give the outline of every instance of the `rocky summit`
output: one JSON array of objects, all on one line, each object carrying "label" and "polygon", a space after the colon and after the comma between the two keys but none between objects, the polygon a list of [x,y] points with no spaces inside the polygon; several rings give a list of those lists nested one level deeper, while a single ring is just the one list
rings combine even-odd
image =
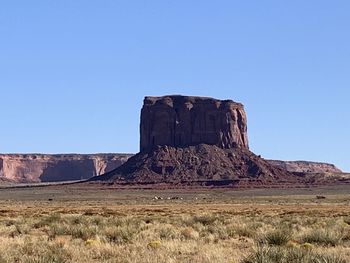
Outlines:
[{"label": "rocky summit", "polygon": [[217,185],[238,184],[249,181],[261,184],[271,184],[277,182],[286,182],[293,183],[297,182],[298,178],[286,170],[272,165],[267,161],[251,152],[248,147],[246,115],[242,104],[229,100],[221,100],[210,98],[173,95],[160,97],[146,97],[141,112],[140,137],[140,152],[131,158],[125,163],[111,172],[91,179],[95,181],[107,181],[116,183],[151,184],[165,183],[179,185]]}]

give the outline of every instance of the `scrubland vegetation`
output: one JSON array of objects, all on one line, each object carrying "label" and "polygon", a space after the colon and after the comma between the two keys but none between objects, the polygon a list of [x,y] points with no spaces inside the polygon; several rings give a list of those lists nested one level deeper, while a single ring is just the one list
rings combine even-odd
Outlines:
[{"label": "scrubland vegetation", "polygon": [[290,262],[309,263],[343,263],[350,262],[350,211],[349,200],[343,196],[339,199],[316,201],[305,200],[296,204],[291,197],[282,204],[272,200],[257,201],[253,198],[238,202],[218,199],[206,200],[169,200],[155,201],[150,194],[144,201],[124,203],[111,200],[105,201],[89,200],[76,202],[72,201],[37,201],[31,200],[1,201],[0,220],[0,262],[44,263],[49,262],[185,262],[198,263],[212,262],[243,263],[284,263]]}]

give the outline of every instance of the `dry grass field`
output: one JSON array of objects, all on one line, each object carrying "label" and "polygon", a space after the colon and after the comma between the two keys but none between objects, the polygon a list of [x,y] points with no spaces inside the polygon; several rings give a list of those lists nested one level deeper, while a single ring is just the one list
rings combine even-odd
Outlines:
[{"label": "dry grass field", "polygon": [[[194,190],[121,190],[109,188],[84,187],[74,186],[55,186],[0,189],[0,262],[42,263],[53,262],[148,262],[171,263],[180,262],[203,263],[207,262],[248,263],[285,263],[290,262],[309,263],[345,263],[350,261],[350,186],[310,189]],[[317,197],[321,195],[326,198]]]}]

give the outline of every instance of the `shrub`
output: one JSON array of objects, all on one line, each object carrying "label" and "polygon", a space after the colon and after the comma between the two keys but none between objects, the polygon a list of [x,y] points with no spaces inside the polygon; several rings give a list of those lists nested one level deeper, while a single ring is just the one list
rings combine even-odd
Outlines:
[{"label": "shrub", "polygon": [[72,226],[69,231],[73,238],[79,238],[85,241],[92,238],[96,235],[97,231],[98,230],[94,227],[90,227],[82,225],[77,225],[79,226]]},{"label": "shrub", "polygon": [[232,232],[230,228],[229,230],[225,225],[219,224],[215,224],[208,226],[206,230],[208,231],[207,232],[213,235],[217,238],[223,240],[228,239],[232,236]]},{"label": "shrub", "polygon": [[348,225],[350,225],[350,217],[346,217],[345,219],[344,217],[344,222]]},{"label": "shrub", "polygon": [[49,226],[54,223],[59,222],[61,218],[61,215],[57,213],[53,213],[46,217],[45,217],[36,223],[34,224],[34,228],[40,228],[45,226]]},{"label": "shrub", "polygon": [[288,241],[286,244],[287,247],[292,248],[297,248],[301,246],[297,243],[298,242],[293,241]]},{"label": "shrub", "polygon": [[199,223],[203,225],[210,225],[214,223],[217,219],[218,218],[212,215],[201,215],[197,216],[197,215],[193,217],[192,220],[194,224],[197,223]]},{"label": "shrub", "polygon": [[313,243],[321,245],[329,245],[333,246],[337,245],[341,241],[342,237],[341,233],[335,230],[333,231],[317,230],[313,230],[301,237],[302,242],[305,243]]},{"label": "shrub", "polygon": [[310,250],[314,248],[314,247],[315,246],[310,243],[305,243],[301,245],[301,248],[308,249]]},{"label": "shrub", "polygon": [[18,236],[28,234],[31,228],[30,225],[23,223],[25,224],[19,224],[15,223],[17,224],[11,226],[10,229],[9,236],[13,238]]},{"label": "shrub", "polygon": [[262,240],[259,240],[262,242],[271,245],[281,246],[287,244],[291,237],[291,234],[288,232],[281,230],[275,230],[277,231],[270,232],[266,234],[265,235]]},{"label": "shrub", "polygon": [[160,227],[159,234],[160,238],[166,240],[173,239],[177,238],[177,234],[175,230],[174,230],[172,226],[166,226],[161,228]]},{"label": "shrub", "polygon": [[47,262],[54,263],[63,263],[67,262],[70,258],[70,256],[61,246],[57,245],[48,245],[45,250],[40,253],[35,254],[37,255],[26,256],[22,259],[24,260],[19,262],[34,263],[49,263]]},{"label": "shrub", "polygon": [[330,255],[315,253],[309,250],[294,248],[277,247],[259,246],[256,251],[255,251],[247,257],[242,260],[241,263],[302,263],[316,263],[320,262],[331,263],[346,263],[345,259],[335,255]]},{"label": "shrub", "polygon": [[90,246],[96,244],[96,240],[91,239],[87,239],[85,242],[85,245]]},{"label": "shrub", "polygon": [[118,227],[106,228],[104,232],[104,234],[108,242],[113,243],[121,244],[126,243],[130,243],[134,238],[136,234],[136,231],[130,227],[126,226],[123,227],[119,226]]},{"label": "shrub", "polygon": [[189,227],[182,229],[181,232],[181,239],[189,240],[190,239],[197,239],[199,236],[198,232]]},{"label": "shrub", "polygon": [[243,226],[235,228],[235,232],[238,236],[251,238],[255,236],[256,235],[255,231],[251,228],[247,226]]},{"label": "shrub", "polygon": [[350,229],[345,229],[343,230],[342,239],[344,241],[350,241]]},{"label": "shrub", "polygon": [[48,231],[48,235],[49,239],[53,239],[57,236],[63,235],[70,234],[70,231],[66,225],[56,224],[52,224],[54,225],[51,225]]}]

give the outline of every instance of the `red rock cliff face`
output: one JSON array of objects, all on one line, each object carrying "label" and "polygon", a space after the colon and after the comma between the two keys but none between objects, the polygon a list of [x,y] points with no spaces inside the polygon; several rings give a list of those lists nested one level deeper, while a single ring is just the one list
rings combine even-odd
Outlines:
[{"label": "red rock cliff face", "polygon": [[19,183],[42,182],[48,182],[65,181],[85,179],[110,171],[118,167],[126,161],[132,155],[122,154],[95,154],[90,155],[68,154],[56,155],[34,154],[4,154],[0,156],[0,178]]},{"label": "red rock cliff face", "polygon": [[248,148],[247,128],[246,115],[242,104],[237,103],[230,100],[218,100],[210,98],[181,96],[173,95],[174,96],[154,97],[146,97],[141,112],[141,118],[140,131],[141,135],[140,142],[140,151],[149,150],[156,146],[160,146],[164,145],[176,147],[184,147],[192,145],[204,144],[215,145],[221,148]]}]

